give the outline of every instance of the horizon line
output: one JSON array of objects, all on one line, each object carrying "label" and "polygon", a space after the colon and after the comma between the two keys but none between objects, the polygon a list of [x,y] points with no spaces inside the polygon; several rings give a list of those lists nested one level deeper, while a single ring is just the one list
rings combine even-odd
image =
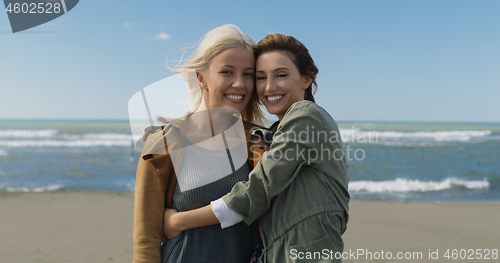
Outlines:
[{"label": "horizon line", "polygon": [[[341,123],[357,123],[355,122],[364,123],[406,123],[410,124],[415,123],[415,124],[419,123],[424,124],[426,123],[431,124],[500,124],[500,121],[459,121],[451,120],[453,121],[431,120],[335,120],[336,122]],[[7,118],[0,118],[0,122],[15,121],[21,121],[26,122],[30,121],[37,122],[46,122],[50,121],[57,122],[113,122],[130,122],[130,119],[107,119],[77,118],[73,119],[63,118]],[[273,121],[269,120],[271,122]]]}]

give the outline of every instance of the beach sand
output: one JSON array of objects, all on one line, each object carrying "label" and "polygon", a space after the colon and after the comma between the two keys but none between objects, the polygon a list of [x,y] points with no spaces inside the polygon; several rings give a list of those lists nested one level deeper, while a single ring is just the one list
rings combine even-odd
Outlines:
[{"label": "beach sand", "polygon": [[[0,262],[10,263],[49,262],[132,262],[133,193],[87,192],[54,192],[50,193],[0,193]],[[377,260],[354,254],[358,258],[344,259],[345,262],[500,262],[500,259],[478,260],[445,259],[444,255],[447,249],[460,251],[460,249],[500,249],[500,203],[431,203],[380,201],[361,201],[353,200],[350,205],[350,220],[344,238],[346,252],[362,250],[372,252],[374,258],[384,250],[384,258],[391,252],[394,259],[399,252],[422,252],[423,259],[417,260]],[[439,260],[429,259],[429,249],[433,252],[438,251]],[[467,251],[466,257],[470,256],[471,252]]]},{"label": "beach sand", "polygon": [[101,262],[132,262],[133,193],[81,192],[49,192],[44,193],[1,193],[0,198],[0,262],[5,263],[52,262],[69,262],[80,263]]},{"label": "beach sand", "polygon": [[[350,219],[347,230],[343,237],[345,244],[345,252],[353,251],[359,249],[371,252],[391,252],[393,260],[366,260],[366,256],[360,256],[357,260],[347,259],[342,262],[494,262],[500,262],[500,258],[495,260],[489,255],[489,259],[460,259],[460,250],[464,249],[462,256],[473,258],[486,255],[485,249],[495,249],[500,250],[500,203],[453,203],[441,202],[435,203],[413,202],[379,201],[350,201]],[[395,260],[398,252],[404,257],[406,252],[412,252],[408,256],[413,257],[414,252],[422,252],[421,260]],[[431,253],[438,251],[438,259],[429,259],[429,248]],[[453,259],[453,249],[457,249],[457,259]],[[444,258],[445,253],[449,249],[450,259]],[[474,251],[474,255],[469,249],[483,249],[483,251]]]}]

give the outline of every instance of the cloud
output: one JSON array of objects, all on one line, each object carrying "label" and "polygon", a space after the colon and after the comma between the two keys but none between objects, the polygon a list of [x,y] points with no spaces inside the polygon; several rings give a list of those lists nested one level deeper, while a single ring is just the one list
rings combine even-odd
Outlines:
[{"label": "cloud", "polygon": [[153,36],[153,37],[150,38],[163,41],[165,40],[165,41],[170,39],[170,35],[166,33],[162,32],[158,34]]},{"label": "cloud", "polygon": [[130,22],[124,21],[123,24],[125,27],[130,27],[134,26],[134,24]]}]

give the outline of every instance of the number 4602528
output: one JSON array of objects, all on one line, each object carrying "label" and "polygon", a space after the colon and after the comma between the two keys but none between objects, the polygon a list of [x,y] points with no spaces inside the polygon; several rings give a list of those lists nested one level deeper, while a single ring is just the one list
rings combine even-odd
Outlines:
[{"label": "number 4602528", "polygon": [[498,249],[491,249],[493,250],[487,249],[467,249],[469,250],[463,249],[459,249],[461,250],[455,249],[447,249],[444,255],[443,256],[448,259],[459,259],[457,258],[464,259],[498,259],[498,253],[499,253]]},{"label": "number 4602528", "polygon": [[61,4],[57,3],[54,4],[50,3],[39,3],[37,4],[33,3],[27,4],[29,3],[21,3],[23,4],[17,3],[9,3],[9,4],[5,10],[9,13],[22,13],[27,14],[29,13],[34,14],[39,13],[37,14],[44,13],[60,13],[61,11]]}]

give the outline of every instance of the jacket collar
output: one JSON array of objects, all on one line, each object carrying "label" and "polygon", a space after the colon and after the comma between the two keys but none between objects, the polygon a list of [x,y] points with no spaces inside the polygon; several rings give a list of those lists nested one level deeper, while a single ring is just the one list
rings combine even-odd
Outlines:
[{"label": "jacket collar", "polygon": [[187,121],[187,119],[194,113],[188,113],[179,118],[167,117],[158,117],[158,120],[163,123],[172,125],[174,127],[178,129],[181,136],[182,138],[184,133]]},{"label": "jacket collar", "polygon": [[[176,118],[163,116],[158,118],[159,121],[163,123],[173,125],[171,126],[176,127],[182,139],[186,127],[187,119],[194,113],[188,113],[179,118]],[[264,135],[267,130],[263,127],[254,124],[240,119],[243,123],[245,135],[246,143],[249,143],[252,135],[256,132],[261,131]],[[162,126],[150,126],[145,128],[143,136],[143,141],[146,141],[147,137],[152,134],[162,129]],[[239,118],[237,117],[233,117],[234,119]]]}]

